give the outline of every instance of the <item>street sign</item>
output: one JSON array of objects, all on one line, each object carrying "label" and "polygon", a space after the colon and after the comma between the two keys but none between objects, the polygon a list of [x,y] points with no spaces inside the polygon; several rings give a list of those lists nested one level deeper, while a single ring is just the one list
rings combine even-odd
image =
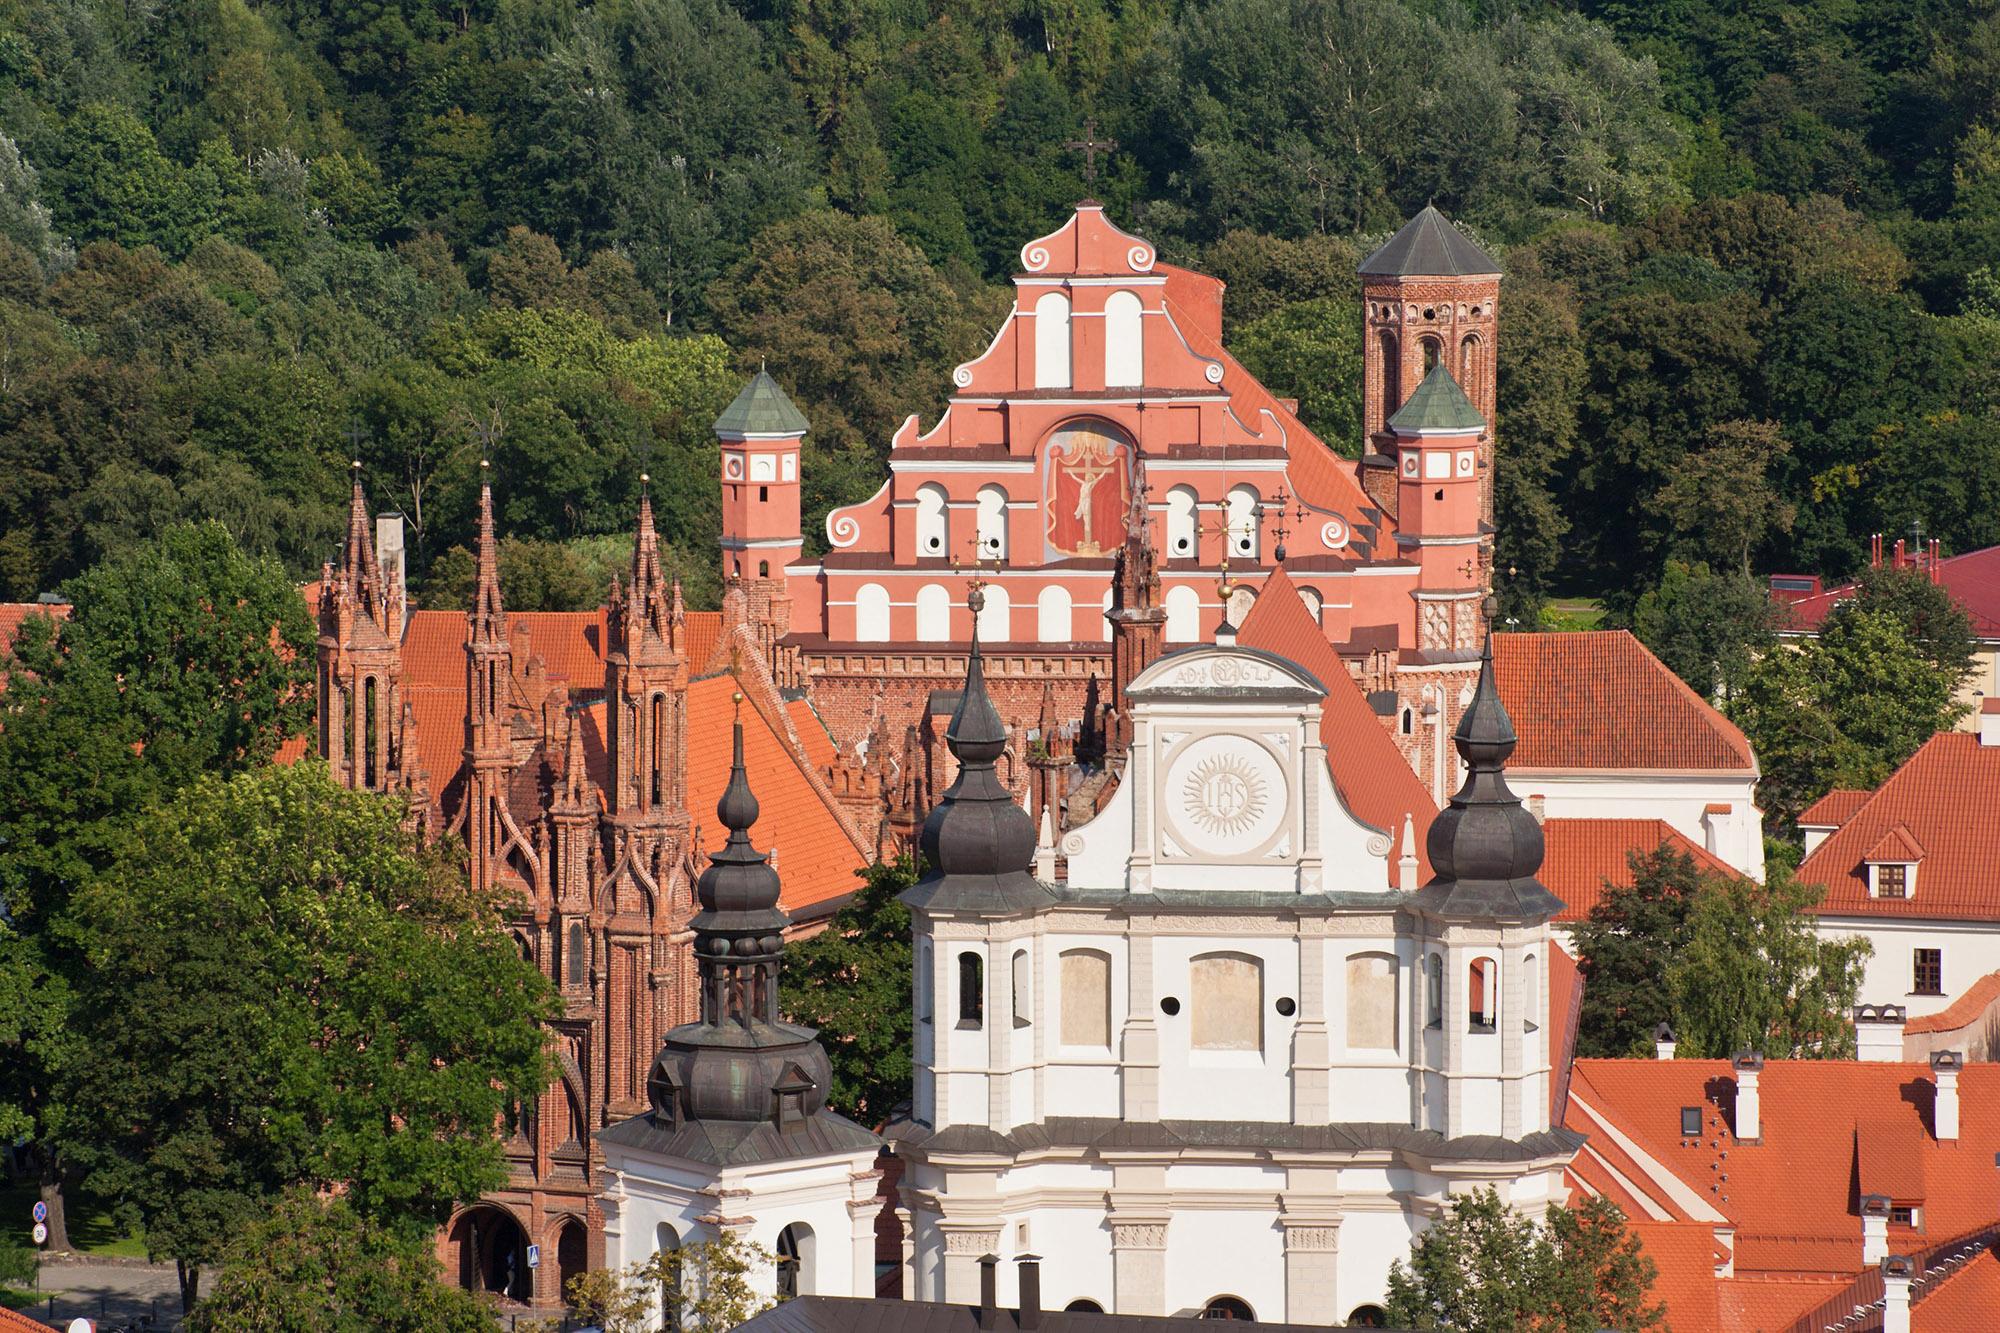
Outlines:
[{"label": "street sign", "polygon": [[39,1246],[45,1243],[48,1237],[48,1229],[44,1222],[37,1221],[32,1228],[32,1237],[35,1244]]},{"label": "street sign", "polygon": [[47,1222],[48,1208],[46,1201],[38,1200],[34,1204],[32,1210],[33,1220],[37,1223]]},{"label": "street sign", "polygon": [[527,1247],[527,1265],[531,1270],[539,1267],[540,1254],[539,1245],[532,1244]]}]

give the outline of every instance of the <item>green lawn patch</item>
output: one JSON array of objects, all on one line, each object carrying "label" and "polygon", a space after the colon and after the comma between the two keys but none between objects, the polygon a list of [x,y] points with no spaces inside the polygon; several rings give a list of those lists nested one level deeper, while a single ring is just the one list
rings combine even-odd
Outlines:
[{"label": "green lawn patch", "polygon": [[[70,1191],[64,1196],[70,1239],[78,1252],[114,1256],[144,1258],[147,1254],[142,1231],[121,1225],[109,1207],[79,1191]],[[32,1226],[32,1206],[39,1197],[39,1189],[32,1183],[0,1185],[0,1229],[18,1236],[22,1243],[27,1244]]]}]

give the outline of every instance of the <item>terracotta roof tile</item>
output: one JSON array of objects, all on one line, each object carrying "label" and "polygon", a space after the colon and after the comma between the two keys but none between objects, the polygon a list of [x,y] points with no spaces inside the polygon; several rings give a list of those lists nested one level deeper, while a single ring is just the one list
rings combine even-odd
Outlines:
[{"label": "terracotta roof tile", "polygon": [[[1862,806],[1800,863],[1798,878],[1827,890],[1818,910],[1824,914],[2000,921],[2000,860],[1992,852],[2000,843],[2000,746],[1982,746],[1973,733],[1947,732],[1934,735]],[[1921,867],[1907,899],[1874,899],[1868,895],[1867,859],[1897,827],[1902,829],[1922,854]]]},{"label": "terracotta roof tile", "polygon": [[[1326,688],[1321,727],[1334,783],[1345,805],[1362,821],[1384,831],[1400,842],[1405,814],[1413,817],[1420,877],[1427,880],[1430,872],[1424,837],[1437,808],[1305,605],[1282,567],[1270,575],[1237,634],[1240,645],[1272,652],[1301,666]],[[1393,879],[1401,845],[1391,850],[1389,873]]]},{"label": "terracotta roof tile", "polygon": [[2000,972],[1993,972],[1980,977],[1946,1008],[1933,1013],[1908,1019],[1904,1029],[1906,1034],[1923,1034],[1948,1032],[1971,1026],[2000,996]]},{"label": "terracotta roof tile", "polygon": [[1899,823],[1889,829],[1864,855],[1863,862],[1916,862],[1922,859],[1923,851],[1910,834],[1908,829]]},{"label": "terracotta roof tile", "polygon": [[1717,1282],[1718,1327],[1725,1330],[1741,1330],[1745,1333],[1788,1331],[1799,1318],[1848,1285],[1844,1278],[1789,1278],[1758,1275]]},{"label": "terracotta roof tile", "polygon": [[1567,1091],[1568,1071],[1573,1060],[1579,1017],[1582,985],[1577,962],[1561,944],[1552,941],[1548,962],[1548,998],[1551,1029],[1549,1049],[1557,1076],[1550,1081],[1552,1123],[1560,1123],[1561,1105]]},{"label": "terracotta roof tile", "polygon": [[50,1326],[21,1313],[0,1306],[0,1330],[20,1330],[24,1333],[49,1333]]},{"label": "terracotta roof tile", "polygon": [[59,620],[67,620],[72,612],[72,607],[65,603],[48,604],[34,603],[0,603],[0,659],[9,653],[23,621],[31,615],[47,615]]},{"label": "terracotta roof tile", "polygon": [[817,712],[807,699],[795,699],[786,702],[787,712],[805,750],[808,762],[817,769],[824,769],[832,764],[836,756],[836,748],[828,730]]},{"label": "terracotta roof tile", "polygon": [[[1992,546],[1939,561],[1938,580],[1970,617],[1974,633],[1981,638],[2000,638],[2000,546]],[[1789,625],[1800,632],[1816,631],[1836,605],[1855,596],[1855,585],[1849,584],[1790,604]]]},{"label": "terracotta roof tile", "polygon": [[1712,1225],[1692,1222],[1665,1222],[1634,1218],[1627,1223],[1658,1270],[1652,1295],[1666,1306],[1668,1327],[1693,1331],[1715,1328],[1717,1321],[1717,1284],[1715,1278],[1715,1237]]},{"label": "terracotta roof tile", "polygon": [[1664,844],[1689,855],[1701,871],[1736,878],[1738,871],[1659,819],[1605,818],[1550,818],[1543,823],[1546,850],[1540,881],[1566,903],[1564,911],[1555,918],[1558,923],[1584,920],[1602,899],[1607,886],[1628,887],[1633,882],[1628,857],[1652,852]]},{"label": "terracotta roof tile", "polygon": [[1922,1143],[1929,1136],[1920,1123],[1913,1124],[1908,1116],[1896,1120],[1864,1119],[1855,1125],[1855,1147],[1858,1187],[1861,1193],[1883,1195],[1898,1203],[1921,1202],[1925,1196],[1925,1173]]},{"label": "terracotta roof tile", "polygon": [[1754,753],[1743,733],[1691,689],[1627,631],[1498,634],[1493,639],[1500,692],[1521,738],[1509,766],[1524,770],[1575,769],[1747,771],[1755,769]]},{"label": "terracotta roof tile", "polygon": [[2000,1252],[1988,1248],[1949,1275],[1931,1285],[1912,1308],[1911,1333],[1954,1333],[1991,1328],[2000,1317]]},{"label": "terracotta roof tile", "polygon": [[1796,821],[1802,827],[1837,828],[1848,820],[1874,792],[1869,790],[1836,788],[1809,805]]}]

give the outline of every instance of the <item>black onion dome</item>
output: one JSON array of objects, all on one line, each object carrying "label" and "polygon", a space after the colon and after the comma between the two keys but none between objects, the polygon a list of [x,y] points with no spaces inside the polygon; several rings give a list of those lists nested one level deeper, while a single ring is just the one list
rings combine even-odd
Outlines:
[{"label": "black onion dome", "polygon": [[1468,770],[1465,782],[1430,825],[1426,845],[1434,877],[1416,896],[1416,906],[1439,916],[1521,919],[1549,918],[1564,906],[1537,878],[1546,849],[1541,825],[1508,787],[1502,767],[1517,743],[1517,735],[1497,689],[1489,633],[1475,695],[1454,732],[1455,745]]},{"label": "black onion dome", "polygon": [[947,744],[961,765],[956,779],[924,822],[920,843],[929,873],[902,897],[906,903],[931,910],[1016,912],[1053,901],[1053,896],[1029,872],[1036,844],[1034,821],[1003,784],[994,766],[1006,746],[1007,730],[986,688],[976,625],[981,598],[976,590],[969,602],[975,615],[966,683],[946,734]]},{"label": "black onion dome", "polygon": [[748,833],[759,816],[759,807],[749,784],[744,760],[742,727],[738,723],[734,735],[734,760],[731,777],[717,807],[717,818],[729,832],[725,845],[714,854],[698,882],[698,899],[702,910],[690,924],[695,931],[728,932],[783,929],[786,917],[778,908],[781,885],[765,854],[753,847]]}]

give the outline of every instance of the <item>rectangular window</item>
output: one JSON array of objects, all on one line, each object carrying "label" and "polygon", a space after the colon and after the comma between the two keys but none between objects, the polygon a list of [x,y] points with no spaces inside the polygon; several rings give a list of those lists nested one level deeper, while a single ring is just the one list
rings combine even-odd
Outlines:
[{"label": "rectangular window", "polygon": [[1929,949],[1919,948],[1914,950],[1913,993],[1923,995],[1942,995],[1942,949]]},{"label": "rectangular window", "polygon": [[1110,1043],[1110,955],[1094,950],[1069,950],[1060,955],[1061,1016],[1059,1041],[1065,1046],[1109,1047]]},{"label": "rectangular window", "polygon": [[1878,864],[1876,868],[1877,881],[1877,897],[1884,899],[1903,899],[1907,897],[1907,878],[1908,866],[1900,863]]},{"label": "rectangular window", "polygon": [[1892,1206],[1889,1219],[1891,1223],[1903,1226],[1915,1226],[1916,1211],[1913,1206]]},{"label": "rectangular window", "polygon": [[983,1026],[984,997],[983,990],[983,960],[978,953],[967,951],[959,954],[959,1009],[957,1027],[961,1029],[977,1029]]},{"label": "rectangular window", "polygon": [[1680,1109],[1681,1127],[1681,1136],[1685,1138],[1698,1138],[1702,1131],[1702,1113],[1700,1107],[1684,1107]]}]

